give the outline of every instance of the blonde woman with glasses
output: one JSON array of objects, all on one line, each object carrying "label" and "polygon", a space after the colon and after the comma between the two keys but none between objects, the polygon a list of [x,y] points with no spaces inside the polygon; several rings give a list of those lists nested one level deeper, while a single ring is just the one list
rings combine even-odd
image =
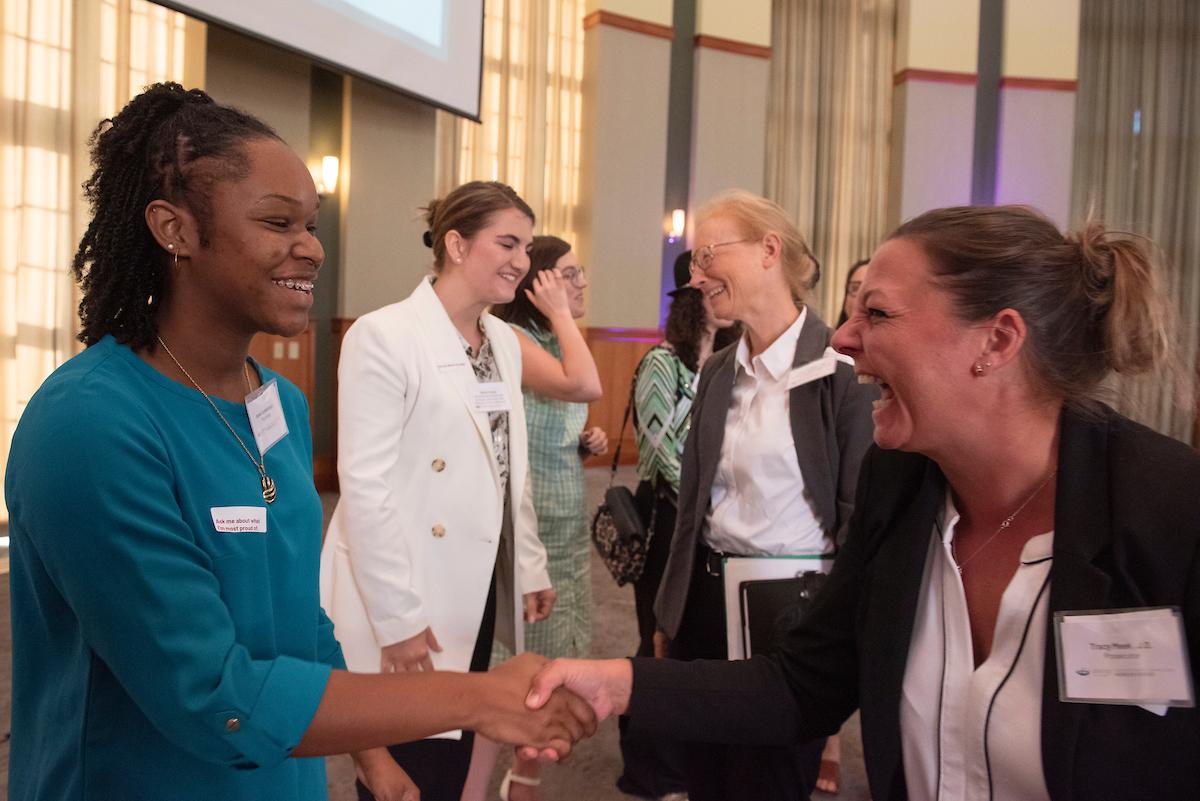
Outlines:
[{"label": "blonde woman with glasses", "polygon": [[[659,627],[670,640],[669,654],[681,659],[723,659],[727,657],[723,560],[745,557],[832,553],[844,534],[852,509],[859,464],[871,440],[870,403],[879,396],[876,388],[856,383],[851,365],[834,357],[829,345],[833,332],[805,302],[819,275],[819,264],[783,209],[768,200],[740,190],[718,196],[698,211],[691,286],[703,293],[716,317],[741,321],[745,331],[737,344],[715,355],[702,370],[692,409],[691,429],[683,456],[676,529],[655,609]],[[686,745],[685,770],[690,800],[806,799],[814,784],[821,748],[819,742],[799,747],[747,747],[692,743]]]}]

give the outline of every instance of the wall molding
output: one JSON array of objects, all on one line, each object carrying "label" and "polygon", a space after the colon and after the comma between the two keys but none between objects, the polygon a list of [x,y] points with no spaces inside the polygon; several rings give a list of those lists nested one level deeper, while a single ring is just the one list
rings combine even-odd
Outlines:
[{"label": "wall molding", "polygon": [[1030,89],[1048,91],[1076,92],[1078,83],[1076,80],[1040,78],[1013,76],[1002,76],[999,83],[1001,89]]},{"label": "wall molding", "polygon": [[671,40],[674,32],[672,27],[602,10],[598,10],[584,17],[582,28],[586,31],[598,25],[604,25],[659,38]]},{"label": "wall molding", "polygon": [[977,82],[977,75],[973,73],[967,73],[947,71],[909,68],[894,74],[893,84],[898,85],[910,81],[917,81],[935,83],[942,83],[974,86]]},{"label": "wall molding", "polygon": [[757,58],[770,59],[772,51],[771,47],[759,45],[698,33],[695,37],[695,47],[712,49]]}]

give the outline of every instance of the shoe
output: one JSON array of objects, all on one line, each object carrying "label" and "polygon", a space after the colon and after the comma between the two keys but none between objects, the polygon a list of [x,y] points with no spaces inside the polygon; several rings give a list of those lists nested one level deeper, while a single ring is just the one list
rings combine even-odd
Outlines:
[{"label": "shoe", "polygon": [[510,769],[506,773],[501,782],[498,793],[501,801],[509,801],[510,788],[514,783],[530,787],[535,787],[540,785],[541,781],[540,777],[536,778],[523,776],[515,773]]},{"label": "shoe", "polygon": [[825,759],[820,760],[818,779],[816,785],[816,791],[831,795],[837,795],[840,790],[840,763],[836,761]]}]

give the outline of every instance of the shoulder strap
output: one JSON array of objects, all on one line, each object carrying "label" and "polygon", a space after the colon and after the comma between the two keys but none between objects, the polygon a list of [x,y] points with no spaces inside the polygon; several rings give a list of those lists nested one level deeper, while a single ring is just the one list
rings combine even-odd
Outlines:
[{"label": "shoulder strap", "polygon": [[615,449],[610,471],[610,479],[609,486],[611,487],[615,480],[615,475],[618,468],[621,449],[623,443],[624,433],[632,413],[636,420],[636,413],[634,409],[634,402],[638,376],[647,356],[656,349],[664,347],[661,343],[651,348],[639,361],[631,379],[629,395]]}]

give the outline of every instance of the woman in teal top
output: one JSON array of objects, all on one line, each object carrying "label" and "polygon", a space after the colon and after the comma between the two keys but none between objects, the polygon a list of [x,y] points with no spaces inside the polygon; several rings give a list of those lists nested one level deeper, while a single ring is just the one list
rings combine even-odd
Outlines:
[{"label": "woman in teal top", "polygon": [[13,693],[9,796],[12,801],[110,799],[323,799],[325,792],[323,761],[305,758],[355,750],[367,782],[394,798],[414,797],[412,784],[378,746],[455,728],[479,729],[496,738],[539,746],[548,757],[594,725],[577,698],[561,698],[558,714],[535,721],[522,704],[536,660],[509,663],[487,677],[444,674],[370,676],[350,674],[316,594],[322,511],[312,484],[307,405],[297,388],[247,359],[250,340],[260,331],[291,337],[304,330],[323,251],[314,234],[318,199],[311,177],[299,158],[263,123],[173,83],[152,86],[96,131],[91,148],[95,171],[85,187],[94,213],[73,265],[82,285],[81,338],[89,348],[59,368],[31,399],[13,437],[5,489],[10,512]]},{"label": "woman in teal top", "polygon": [[[551,617],[525,626],[525,649],[545,657],[590,656],[591,643],[590,545],[587,528],[582,458],[607,451],[607,436],[598,426],[585,430],[589,401],[600,398],[601,390],[595,363],[575,321],[584,315],[586,275],[569,243],[555,236],[536,236],[530,251],[530,269],[519,285],[513,302],[494,307],[493,313],[516,328],[522,356],[522,386],[528,436],[528,451],[538,532],[547,552],[547,567],[557,598]],[[502,785],[502,797],[515,799],[537,798],[538,764],[517,759]],[[497,751],[480,742],[463,800],[482,799]],[[493,645],[493,664],[512,655],[501,643]]]}]

